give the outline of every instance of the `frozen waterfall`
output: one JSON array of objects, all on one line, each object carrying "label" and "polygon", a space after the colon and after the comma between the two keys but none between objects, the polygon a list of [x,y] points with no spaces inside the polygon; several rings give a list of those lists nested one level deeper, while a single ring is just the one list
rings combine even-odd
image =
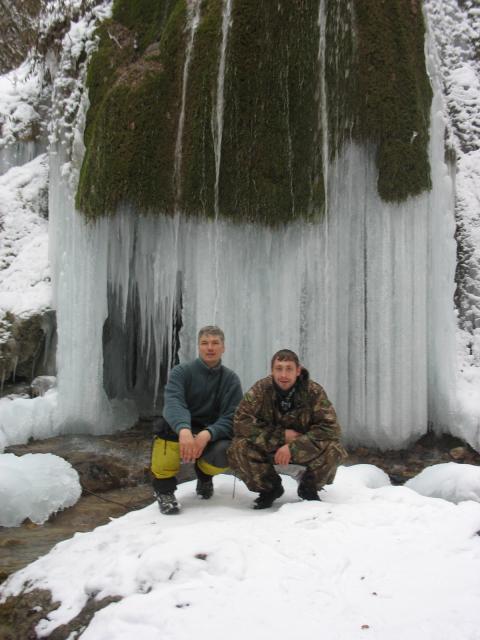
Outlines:
[{"label": "frozen waterfall", "polygon": [[[267,372],[270,355],[282,346],[297,350],[313,377],[324,384],[338,411],[348,442],[398,448],[427,431],[429,364],[435,370],[438,363],[430,363],[428,334],[440,331],[438,307],[443,302],[450,306],[444,312],[453,314],[453,303],[444,296],[429,296],[433,281],[428,277],[430,260],[428,235],[434,204],[433,195],[420,197],[398,206],[382,204],[375,191],[375,168],[372,152],[353,146],[329,169],[331,214],[326,223],[312,225],[301,223],[275,230],[225,222],[195,221],[182,216],[141,218],[125,210],[108,224],[108,282],[120,299],[125,319],[130,297],[138,298],[138,342],[143,345],[146,363],[153,355],[157,373],[163,353],[171,353],[172,323],[175,301],[181,297],[183,326],[180,335],[180,360],[196,357],[195,337],[199,326],[211,323],[216,294],[215,255],[219,261],[220,285],[217,320],[227,334],[226,364],[238,371],[245,388]],[[437,380],[433,406],[444,392]],[[434,317],[429,319],[429,304],[435,304]]]},{"label": "frozen waterfall", "polygon": [[[451,188],[441,156],[441,145],[432,145],[433,192],[400,205],[385,205],[376,194],[373,152],[353,145],[329,168],[329,223],[310,224],[300,223],[275,230],[220,221],[193,220],[185,217],[137,216],[126,209],[113,219],[86,225],[73,209],[72,199],[61,191],[51,205],[60,212],[52,221],[53,245],[62,248],[62,257],[57,258],[59,337],[60,399],[64,420],[98,425],[100,430],[113,423],[103,387],[102,327],[107,316],[107,291],[125,332],[136,332],[137,354],[144,354],[138,371],[152,367],[154,396],[160,390],[160,363],[173,355],[174,312],[181,298],[183,324],[180,335],[180,359],[195,357],[195,338],[198,327],[211,322],[216,296],[216,259],[220,272],[217,320],[227,335],[226,364],[238,371],[245,388],[267,372],[270,355],[282,346],[296,349],[314,378],[322,382],[336,406],[348,442],[399,448],[425,432],[429,418],[441,406],[444,420],[452,383],[436,372],[454,370],[452,339],[453,302],[446,278],[455,266],[455,246],[450,233],[448,198]],[[107,374],[111,395],[129,395],[132,391],[127,364],[129,337],[113,341],[116,363]],[[432,119],[441,127],[441,116]],[[146,372],[139,384],[147,384]],[[136,321],[128,320],[134,309]]]},{"label": "frozen waterfall", "polygon": [[[480,450],[480,416],[459,404],[456,343],[457,327],[453,302],[456,255],[453,182],[444,158],[445,113],[433,44],[427,42],[430,75],[434,92],[431,114],[430,164],[432,172],[432,191],[397,205],[384,203],[378,196],[374,148],[346,144],[341,154],[324,169],[327,211],[318,223],[299,222],[273,229],[247,223],[234,223],[215,216],[210,220],[188,217],[178,210],[170,215],[141,215],[125,205],[115,216],[87,224],[75,208],[76,173],[81,163],[84,103],[73,135],[77,148],[71,159],[58,138],[52,145],[50,181],[50,232],[58,328],[58,399],[48,418],[52,433],[80,431],[103,433],[132,424],[137,415],[160,412],[164,380],[177,355],[182,361],[196,356],[196,336],[199,326],[216,322],[226,331],[225,363],[238,372],[245,389],[268,372],[271,353],[286,346],[297,351],[310,372],[326,389],[337,410],[347,443],[399,449],[425,433],[429,427],[458,434]],[[230,0],[224,0],[221,47],[222,54],[217,83],[214,129],[217,191],[220,172],[223,108],[223,79],[231,6]],[[187,54],[184,69],[175,163],[177,203],[181,189],[183,122],[190,58]],[[192,50],[201,2],[190,2],[188,45]],[[329,157],[328,136],[323,135],[323,161]]]}]

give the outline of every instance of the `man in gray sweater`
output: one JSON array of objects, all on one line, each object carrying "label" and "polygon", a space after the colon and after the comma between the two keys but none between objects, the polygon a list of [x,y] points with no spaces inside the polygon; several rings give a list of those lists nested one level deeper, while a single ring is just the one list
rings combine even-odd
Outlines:
[{"label": "man in gray sweater", "polygon": [[231,441],[233,416],[236,408],[242,398],[242,391],[239,378],[234,372],[222,365],[221,358],[225,348],[223,331],[215,326],[206,326],[199,330],[198,341],[199,357],[194,361],[177,365],[172,369],[165,389],[163,416],[156,424],[151,466],[154,492],[161,512],[165,514],[177,514],[181,510],[174,493],[177,486],[176,478],[181,462],[194,462],[197,479],[196,494],[203,499],[209,499],[213,494],[213,476],[227,470],[228,464],[226,453]]}]

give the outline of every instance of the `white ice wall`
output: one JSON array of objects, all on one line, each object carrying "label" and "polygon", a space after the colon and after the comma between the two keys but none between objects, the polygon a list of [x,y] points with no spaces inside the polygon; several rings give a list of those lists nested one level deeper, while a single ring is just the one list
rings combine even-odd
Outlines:
[{"label": "white ice wall", "polygon": [[330,208],[326,219],[318,224],[299,223],[273,230],[251,225],[161,217],[138,218],[125,212],[110,223],[110,275],[119,291],[130,291],[134,282],[141,288],[143,341],[152,345],[160,355],[163,340],[169,338],[177,269],[183,274],[183,328],[181,334],[181,360],[196,357],[196,332],[201,325],[217,323],[225,329],[227,341],[225,362],[238,372],[246,388],[268,372],[270,356],[279,348],[288,347],[298,351],[313,377],[323,383],[335,404],[348,440],[385,447],[402,445],[425,432],[427,424],[427,278],[428,245],[427,236],[429,197],[425,195],[398,206],[383,204],[376,194],[373,154],[353,145],[329,171],[331,182]]}]

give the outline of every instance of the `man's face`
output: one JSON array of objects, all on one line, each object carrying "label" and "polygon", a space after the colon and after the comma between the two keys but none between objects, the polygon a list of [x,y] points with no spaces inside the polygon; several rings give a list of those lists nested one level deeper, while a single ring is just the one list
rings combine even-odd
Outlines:
[{"label": "man's face", "polygon": [[212,367],[216,366],[220,361],[222,355],[225,349],[224,344],[220,336],[207,334],[203,334],[199,340],[198,344],[199,356],[207,366]]},{"label": "man's face", "polygon": [[272,377],[275,382],[282,390],[287,391],[294,385],[301,372],[301,367],[296,365],[295,361],[285,360],[280,360],[276,359],[273,364],[272,369]]}]

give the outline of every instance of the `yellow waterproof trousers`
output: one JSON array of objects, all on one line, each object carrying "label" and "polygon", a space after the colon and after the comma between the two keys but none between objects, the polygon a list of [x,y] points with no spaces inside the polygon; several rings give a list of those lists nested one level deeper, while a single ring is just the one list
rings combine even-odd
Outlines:
[{"label": "yellow waterproof trousers", "polygon": [[[153,444],[151,464],[151,470],[154,477],[160,480],[175,477],[179,470],[181,462],[180,457],[180,447],[178,442],[170,441],[156,436]],[[227,471],[229,467],[216,467],[202,457],[197,460],[197,465],[202,472],[211,476]]]}]

